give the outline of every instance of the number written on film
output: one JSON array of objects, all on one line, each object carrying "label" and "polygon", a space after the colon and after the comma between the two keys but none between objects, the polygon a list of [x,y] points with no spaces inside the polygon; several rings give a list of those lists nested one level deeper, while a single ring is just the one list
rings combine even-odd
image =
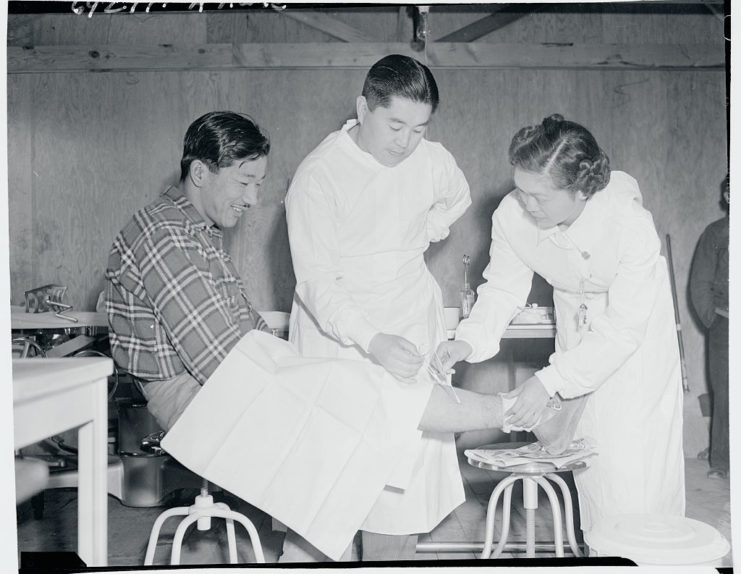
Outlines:
[{"label": "number written on film", "polygon": [[[130,2],[116,2],[82,1],[74,0],[71,5],[72,12],[78,15],[87,15],[89,19],[94,13],[99,12],[107,14],[126,12],[133,13],[138,11],[148,13],[153,9],[166,9],[168,2],[140,2],[136,1]],[[284,10],[286,6],[268,2],[221,2],[215,5],[217,10],[233,8],[239,8],[250,7],[257,4],[265,8],[270,7],[276,10]],[[206,2],[192,2],[187,5],[187,10],[197,10],[202,13]]]}]

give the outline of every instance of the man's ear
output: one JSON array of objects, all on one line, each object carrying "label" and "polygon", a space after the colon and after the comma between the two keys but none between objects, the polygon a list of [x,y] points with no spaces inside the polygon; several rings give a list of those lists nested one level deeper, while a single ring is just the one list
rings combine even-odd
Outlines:
[{"label": "man's ear", "polygon": [[194,186],[199,187],[199,188],[203,186],[206,175],[207,177],[208,167],[201,161],[196,159],[191,162],[189,169],[188,176]]},{"label": "man's ear", "polygon": [[363,122],[365,117],[369,110],[368,108],[367,101],[365,97],[361,95],[357,97],[356,102],[356,110],[358,121],[361,125]]}]

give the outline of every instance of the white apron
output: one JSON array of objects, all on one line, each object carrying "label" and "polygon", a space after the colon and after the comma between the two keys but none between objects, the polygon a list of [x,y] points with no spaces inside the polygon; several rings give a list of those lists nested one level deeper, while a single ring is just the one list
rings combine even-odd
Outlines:
[{"label": "white apron", "polygon": [[[350,121],[341,132],[332,133],[301,165],[294,178],[286,201],[290,240],[297,285],[290,321],[290,339],[304,356],[344,358],[370,362],[368,355],[345,334],[349,330],[363,328],[365,335],[383,332],[402,336],[414,343],[422,354],[429,355],[446,336],[441,291],[425,264],[424,253],[431,242],[447,237],[448,227],[471,204],[467,184],[449,153],[442,146],[424,140],[406,160],[394,168],[386,168],[356,146],[345,131],[354,124]],[[408,534],[428,532],[465,499],[452,433],[421,433],[415,449],[407,454],[361,526],[362,530],[385,534]],[[322,326],[313,317],[323,316]]]},{"label": "white apron", "polygon": [[[557,327],[556,348],[548,366],[536,374],[550,393],[558,392],[565,398],[589,395],[575,437],[591,437],[598,455],[589,460],[589,469],[574,473],[579,495],[582,529],[587,530],[603,515],[629,513],[661,513],[679,515],[684,513],[684,463],[682,447],[682,394],[678,347],[667,268],[650,214],[640,206],[641,198],[635,179],[621,172],[612,172],[610,184],[587,201],[584,211],[567,230],[539,230],[512,194],[505,198],[493,216],[491,261],[484,274],[488,282],[479,288],[479,298],[469,320],[461,323],[455,337],[469,342],[474,349],[469,361],[481,361],[498,352],[500,336],[518,306],[525,303],[534,270],[553,286]],[[586,305],[586,327],[580,330],[577,325],[580,304]]]}]

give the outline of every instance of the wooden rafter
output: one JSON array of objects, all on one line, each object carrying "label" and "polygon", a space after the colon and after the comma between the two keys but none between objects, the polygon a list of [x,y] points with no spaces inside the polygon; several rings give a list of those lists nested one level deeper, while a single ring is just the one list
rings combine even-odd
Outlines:
[{"label": "wooden rafter", "polygon": [[[501,13],[501,7],[495,9],[496,11],[435,41],[440,42],[472,42],[497,30],[526,15],[532,11],[522,12],[507,12]],[[523,10],[527,9],[525,4]]]},{"label": "wooden rafter", "polygon": [[291,9],[290,4],[287,9],[280,13],[284,16],[295,20],[345,42],[369,42],[374,40],[361,31],[329,15],[320,13]]},{"label": "wooden rafter", "polygon": [[[389,52],[416,56],[408,43],[357,43],[344,45],[339,51],[335,42],[292,44],[238,44],[166,45],[151,46],[131,45],[8,47],[7,52],[7,73],[12,74],[20,73],[193,70],[304,68],[367,68]],[[655,70],[725,70],[725,56],[723,48],[716,45],[692,44],[546,44],[438,43],[428,44],[426,55],[428,64],[434,68],[526,69]]]}]

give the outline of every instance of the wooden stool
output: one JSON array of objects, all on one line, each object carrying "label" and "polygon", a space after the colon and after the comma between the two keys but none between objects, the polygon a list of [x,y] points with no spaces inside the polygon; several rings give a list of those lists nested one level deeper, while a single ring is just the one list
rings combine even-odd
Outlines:
[{"label": "wooden stool", "polygon": [[[526,556],[532,558],[535,554],[535,511],[538,507],[538,486],[545,491],[549,499],[553,519],[555,552],[557,557],[564,557],[562,526],[565,518],[568,543],[574,556],[581,556],[575,537],[573,518],[573,507],[568,485],[558,474],[586,468],[586,461],[575,461],[557,469],[552,464],[536,462],[523,465],[504,467],[468,458],[468,463],[476,467],[498,472],[508,473],[508,476],[499,482],[490,496],[487,511],[484,547],[481,555],[482,559],[499,557],[506,546],[509,533],[512,489],[517,480],[522,481],[523,489],[523,503],[526,513]],[[503,493],[503,511],[501,536],[496,548],[492,550],[496,509],[499,499]],[[560,488],[564,503],[563,520],[560,502],[556,493],[550,482],[554,483]],[[507,443],[498,445],[485,445],[482,449],[512,448],[515,444]]]}]

